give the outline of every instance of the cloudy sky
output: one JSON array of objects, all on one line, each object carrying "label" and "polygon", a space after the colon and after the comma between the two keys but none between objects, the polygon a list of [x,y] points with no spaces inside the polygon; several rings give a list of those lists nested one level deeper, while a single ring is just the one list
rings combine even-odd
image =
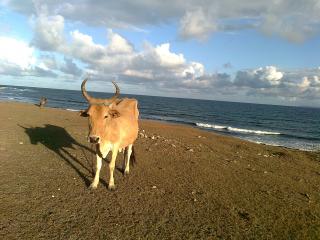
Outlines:
[{"label": "cloudy sky", "polygon": [[260,103],[320,107],[320,0],[241,0],[200,0],[196,1],[186,0],[137,0],[97,1],[81,0],[0,0],[0,84],[70,89],[80,89],[80,83],[85,76],[90,76],[87,89],[98,91],[113,91],[110,81],[116,79],[124,93],[182,97]]}]

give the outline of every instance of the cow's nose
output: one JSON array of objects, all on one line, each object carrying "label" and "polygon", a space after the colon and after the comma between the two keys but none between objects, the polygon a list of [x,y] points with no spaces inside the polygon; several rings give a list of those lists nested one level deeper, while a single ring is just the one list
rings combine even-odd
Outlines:
[{"label": "cow's nose", "polygon": [[99,141],[99,137],[95,136],[90,136],[89,139],[90,143],[98,143]]}]

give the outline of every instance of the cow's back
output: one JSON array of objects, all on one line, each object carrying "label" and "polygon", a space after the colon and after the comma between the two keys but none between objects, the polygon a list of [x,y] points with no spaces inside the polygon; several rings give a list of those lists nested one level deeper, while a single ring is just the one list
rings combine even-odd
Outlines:
[{"label": "cow's back", "polygon": [[121,100],[112,108],[116,110],[120,113],[120,117],[121,116],[132,118],[132,117],[136,120],[138,120],[139,114],[138,107],[138,103],[136,99],[133,99],[125,98]]}]

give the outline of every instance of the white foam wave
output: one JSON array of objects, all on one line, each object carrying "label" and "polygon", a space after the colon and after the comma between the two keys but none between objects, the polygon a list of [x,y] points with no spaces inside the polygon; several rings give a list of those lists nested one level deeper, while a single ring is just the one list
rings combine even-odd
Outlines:
[{"label": "white foam wave", "polygon": [[223,126],[210,124],[204,123],[196,123],[197,126],[206,128],[210,128],[224,130],[232,132],[246,133],[251,134],[268,135],[279,135],[282,133],[276,132],[266,131],[256,130],[246,129],[230,127],[231,126]]},{"label": "white foam wave", "polygon": [[282,133],[276,132],[266,131],[256,130],[244,129],[238,128],[228,127],[227,129],[230,131],[238,132],[247,133],[257,134],[270,135],[279,135]]},{"label": "white foam wave", "polygon": [[203,123],[196,123],[197,126],[202,127],[208,128],[221,129],[227,129],[227,127],[225,126],[215,125]]},{"label": "white foam wave", "polygon": [[80,110],[72,109],[66,109],[67,111],[78,112]]}]

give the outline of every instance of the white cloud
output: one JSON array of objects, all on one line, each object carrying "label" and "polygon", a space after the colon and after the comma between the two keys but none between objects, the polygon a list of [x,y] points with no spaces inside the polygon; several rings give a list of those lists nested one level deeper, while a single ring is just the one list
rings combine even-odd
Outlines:
[{"label": "white cloud", "polygon": [[22,70],[30,69],[33,64],[34,64],[36,60],[34,56],[34,48],[29,46],[26,42],[18,40],[13,38],[7,37],[0,37],[0,64],[14,67],[14,66]]},{"label": "white cloud", "polygon": [[38,57],[38,61],[40,61],[40,65],[41,65],[43,69],[57,69],[58,64],[54,55],[50,54],[43,54]]},{"label": "white cloud", "polygon": [[170,45],[169,43],[165,43],[155,47],[155,48],[149,45],[146,46],[145,51],[143,54],[145,59],[148,61],[152,61],[155,65],[158,65],[162,67],[173,68],[179,66],[180,66],[185,63],[185,59],[183,55],[184,54],[176,54],[171,52],[170,49]]},{"label": "white cloud", "polygon": [[62,66],[61,66],[59,70],[67,74],[69,74],[75,77],[78,77],[82,75],[82,70],[78,67],[76,63],[74,63],[72,59],[65,57],[64,58],[64,62]]},{"label": "white cloud", "polygon": [[303,78],[300,84],[297,84],[297,86],[299,90],[299,97],[313,100],[316,99],[320,99],[320,77],[318,76],[310,76],[308,77],[303,77]]},{"label": "white cloud", "polygon": [[255,74],[259,75],[260,80],[262,80],[266,79],[272,85],[279,85],[281,78],[282,80],[283,74],[283,73],[279,71],[276,70],[278,69],[274,66],[267,66],[264,68],[260,68],[257,70],[255,70]]},{"label": "white cloud", "polygon": [[195,78],[203,76],[205,74],[205,70],[203,64],[196,62],[190,62],[190,63],[183,71],[183,76],[186,77],[190,77]]},{"label": "white cloud", "polygon": [[[21,77],[25,76],[46,77],[50,77],[54,78],[58,76],[49,66],[53,66],[45,59],[49,57],[42,56],[37,59],[34,47],[29,46],[29,44],[23,41],[12,38],[6,37],[0,37],[0,75],[13,76]],[[51,60],[51,64],[53,64],[52,59]]]},{"label": "white cloud", "polygon": [[280,71],[275,67],[271,68],[267,67],[257,69],[244,71],[240,71],[239,70],[233,83],[234,87],[241,87],[240,89],[246,92],[247,95],[272,99],[295,101],[305,100],[314,101],[320,98],[320,84],[319,75],[312,75],[319,70],[315,69],[306,69],[294,70]]},{"label": "white cloud", "polygon": [[207,14],[207,15],[203,12],[202,8],[198,8],[198,9],[190,11],[187,11],[185,15],[182,18],[180,22],[180,35],[184,38],[197,38],[202,40],[206,40],[207,39],[209,34],[217,30],[217,28],[216,24],[213,20],[213,16],[211,14]]},{"label": "white cloud", "polygon": [[[304,69],[299,72],[281,70],[274,66],[267,66],[255,69],[251,69],[237,72],[234,77],[225,73],[207,73],[202,63],[191,61],[185,58],[183,54],[172,50],[169,43],[165,43],[154,46],[147,42],[141,51],[136,50],[133,45],[127,39],[111,30],[107,31],[107,44],[97,44],[91,36],[76,30],[70,31],[70,37],[65,37],[65,18],[76,17],[72,12],[78,10],[80,6],[86,7],[88,2],[84,1],[76,5],[71,1],[68,6],[61,2],[60,6],[67,6],[69,13],[64,9],[55,8],[55,3],[51,2],[43,13],[38,9],[39,16],[34,19],[34,31],[33,46],[46,51],[46,55],[35,60],[34,49],[24,42],[10,46],[1,44],[0,49],[0,60],[4,59],[0,64],[0,70],[1,74],[42,76],[53,77],[70,75],[77,78],[84,71],[93,75],[95,79],[107,81],[119,77],[118,81],[133,85],[139,83],[149,89],[158,89],[162,91],[192,92],[195,96],[215,98],[216,94],[248,95],[258,97],[264,96],[285,99],[320,99],[319,80],[320,73],[319,68],[311,69]],[[181,23],[181,34],[187,38],[194,37],[202,39],[208,37],[211,32],[221,30],[222,16],[218,10],[226,6],[216,1],[217,10],[212,10],[212,6],[209,1],[206,8],[196,8],[190,7],[190,3],[183,8],[175,2],[170,10],[166,13],[159,8],[155,22],[163,22],[162,14],[170,16],[173,12],[179,12],[178,16],[182,18]],[[248,16],[254,17],[255,9],[263,10],[265,5],[260,2],[249,8],[245,5],[241,7],[237,4],[224,13],[223,17],[228,18],[232,16],[242,17],[242,12],[247,12]],[[274,10],[267,9],[264,16],[259,15],[259,21],[269,26],[268,17]],[[50,54],[61,54],[64,58],[64,62],[60,65]],[[14,55],[7,49],[20,49],[20,56]],[[132,23],[137,23],[134,15],[128,15],[132,18]],[[92,12],[92,22],[96,21],[95,12]],[[285,29],[285,24],[289,25],[290,21],[286,22],[279,27]],[[141,23],[146,16],[140,16]],[[52,12],[59,15],[46,15]],[[311,18],[315,21],[316,17],[311,14]],[[293,29],[288,28],[288,34]],[[79,66],[86,66],[81,70]],[[278,9],[281,13],[283,7]],[[152,18],[152,14],[147,17]]]},{"label": "white cloud", "polygon": [[320,10],[320,5],[318,0],[304,1],[297,1],[283,0],[281,1],[275,0],[267,6],[266,11],[261,12],[262,24],[258,27],[265,33],[274,35],[278,35],[289,40],[293,42],[301,42],[303,41],[317,32],[319,32],[320,28],[319,24],[320,18],[319,12]]},{"label": "white cloud", "polygon": [[110,54],[129,54],[133,52],[133,46],[124,38],[118,34],[114,33],[110,28],[108,31],[109,46],[108,44],[107,52]]},{"label": "white cloud", "polygon": [[183,80],[181,85],[184,87],[192,89],[206,88],[210,87],[210,82],[208,80],[202,79],[190,79],[186,80]]},{"label": "white cloud", "polygon": [[124,70],[130,63],[135,53],[133,48],[131,44],[125,39],[119,35],[109,30],[107,36],[109,40],[109,44],[103,45],[95,43],[91,36],[84,34],[77,30],[70,32],[71,39],[70,43],[66,44],[64,48],[61,53],[73,58],[80,60],[85,63],[88,64],[88,68],[95,69],[99,70],[103,72],[109,72],[118,73]]},{"label": "white cloud", "polygon": [[70,32],[71,38],[71,43],[67,46],[65,48],[62,52],[63,53],[68,54],[81,60],[86,61],[93,62],[99,60],[103,57],[106,52],[105,47],[101,45],[97,44],[94,43],[92,37],[88,35],[82,33],[77,30]]},{"label": "white cloud", "polygon": [[301,83],[298,85],[301,90],[303,91],[307,89],[308,89],[309,85],[310,87],[310,82],[308,78],[309,77],[304,77]]},{"label": "white cloud", "polygon": [[124,71],[123,74],[124,75],[128,77],[130,77],[142,79],[152,80],[154,77],[154,75],[153,75],[151,70],[137,71],[139,70],[130,69],[128,69]]},{"label": "white cloud", "polygon": [[[85,71],[92,73],[95,77],[108,79],[117,75],[124,75],[128,81],[137,81],[139,78],[155,81],[161,80],[166,81],[182,81],[183,78],[194,78],[204,74],[204,67],[201,63],[193,62],[188,63],[182,53],[175,53],[170,50],[170,44],[166,43],[155,46],[146,43],[142,51],[138,52],[128,40],[109,29],[107,33],[108,44],[104,45],[95,43],[91,36],[80,32],[79,30],[70,31],[70,42],[64,42],[63,46],[55,47],[55,52],[65,55],[65,62],[63,66],[59,68],[55,68],[65,73],[71,73],[75,76],[79,76],[81,71],[74,63],[71,59],[79,60],[87,66]],[[44,59],[41,65],[41,69],[48,69],[49,59]],[[60,32],[64,33],[64,28],[60,28]],[[66,39],[63,35],[59,39]],[[58,19],[52,16],[51,19]],[[54,44],[49,46],[55,46]]]},{"label": "white cloud", "polygon": [[205,72],[204,67],[201,63],[195,62],[188,62],[181,53],[175,53],[170,50],[170,43],[165,43],[155,46],[146,43],[143,51],[135,53],[127,69],[123,73],[127,82],[145,82],[148,84],[153,84],[153,88],[157,86],[164,89],[175,86],[190,88],[191,86],[196,85],[199,87],[203,86],[206,80],[196,80],[197,77],[203,76]]},{"label": "white cloud", "polygon": [[283,77],[283,73],[282,72],[277,70],[278,69],[274,66],[265,66],[267,67],[262,67],[257,69],[244,71],[238,71],[234,81],[235,85],[239,87],[260,88],[268,88],[274,86],[276,86],[280,84]]},{"label": "white cloud", "polygon": [[314,86],[320,87],[320,77],[318,76],[313,76],[313,79],[312,84],[316,85]]},{"label": "white cloud", "polygon": [[[39,0],[35,1],[29,0],[22,1],[16,0],[9,0],[4,3],[11,8],[24,14],[29,15],[44,13],[47,15],[60,15],[73,22],[81,22],[87,25],[114,28],[121,28],[140,29],[145,27],[176,22],[180,22],[180,32],[182,37],[187,38],[193,38],[206,39],[212,32],[219,31],[235,31],[250,28],[255,28],[268,34],[275,34],[285,38],[291,41],[299,42],[307,38],[320,31],[319,20],[320,22],[320,4],[318,0],[301,1],[283,0],[258,1],[214,0],[206,0],[198,1],[195,8],[195,2],[191,0],[179,1],[171,1],[168,5],[167,1],[148,0],[134,1],[127,0],[121,1],[97,1],[92,4],[92,1],[86,0],[79,1],[75,0],[70,0],[66,2],[62,0],[50,1]],[[49,29],[47,35],[55,34]],[[60,21],[56,20],[52,20],[54,25]],[[55,29],[55,33],[59,33],[59,29]]]},{"label": "white cloud", "polygon": [[63,47],[65,43],[64,34],[64,18],[60,15],[48,16],[44,14],[40,14],[34,21],[34,37],[32,41],[32,44],[38,48],[45,51],[53,51],[58,50],[58,49]]}]

